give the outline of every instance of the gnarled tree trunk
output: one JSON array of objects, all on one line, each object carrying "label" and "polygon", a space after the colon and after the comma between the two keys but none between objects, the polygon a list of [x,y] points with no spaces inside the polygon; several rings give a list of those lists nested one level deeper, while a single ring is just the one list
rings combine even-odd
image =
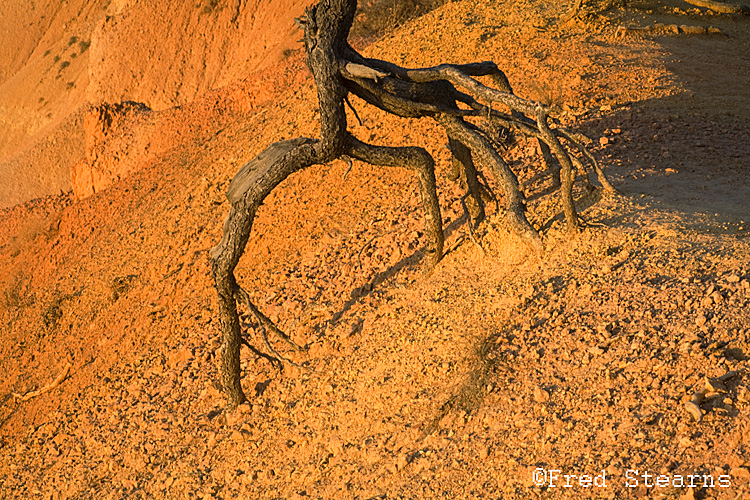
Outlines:
[{"label": "gnarled tree trunk", "polygon": [[[476,118],[493,121],[512,132],[538,139],[548,162],[558,161],[561,200],[569,229],[574,233],[580,226],[572,195],[575,166],[584,171],[584,165],[567,152],[560,139],[583,153],[584,161],[592,166],[603,189],[613,191],[593,157],[574,134],[560,127],[550,128],[547,107],[515,96],[504,74],[491,62],[409,69],[387,62],[363,57],[350,46],[347,39],[356,8],[356,0],[323,0],[307,10],[305,19],[298,20],[303,29],[307,63],[316,83],[320,108],[320,139],[300,138],[273,144],[242,168],[231,183],[227,195],[231,208],[224,226],[223,239],[209,252],[219,301],[219,314],[222,333],[221,371],[229,408],[235,407],[246,399],[240,383],[240,348],[243,343],[237,307],[242,302],[257,319],[264,345],[260,348],[246,344],[257,354],[278,362],[289,362],[276,351],[267,339],[269,330],[292,345],[288,337],[252,304],[248,295],[235,280],[234,272],[248,240],[256,211],[268,194],[289,175],[311,165],[326,163],[345,156],[375,165],[400,166],[414,171],[419,177],[428,243],[425,266],[434,267],[443,255],[442,221],[436,189],[434,160],[424,148],[375,146],[364,143],[348,132],[344,105],[349,92],[371,104],[401,117],[432,118],[445,129],[453,155],[457,176],[465,186],[470,228],[485,217],[484,203],[489,189],[480,182],[480,168],[490,171],[502,189],[507,224],[536,252],[542,249],[541,237],[526,219],[524,197],[516,177],[483,129],[470,120]],[[477,81],[476,76],[489,76],[497,88],[487,86]]]}]

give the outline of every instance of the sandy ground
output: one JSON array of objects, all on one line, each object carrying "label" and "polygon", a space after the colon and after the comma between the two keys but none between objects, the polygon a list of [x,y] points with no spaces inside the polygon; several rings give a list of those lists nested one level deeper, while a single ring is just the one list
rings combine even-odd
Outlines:
[{"label": "sandy ground", "polygon": [[[622,195],[599,199],[577,194],[581,213],[594,226],[572,240],[563,231],[559,207],[534,145],[521,142],[507,153],[529,199],[529,218],[541,227],[547,250],[543,257],[530,256],[495,216],[479,229],[486,256],[469,240],[458,187],[451,182],[445,140],[431,123],[391,118],[352,99],[364,124],[349,120],[355,135],[378,144],[424,144],[435,156],[448,253],[432,274],[425,277],[420,261],[425,243],[417,182],[407,171],[355,164],[348,176],[344,161],[313,167],[286,180],[263,205],[237,275],[260,308],[309,351],[286,354],[314,370],[287,368],[281,373],[246,351],[243,383],[251,403],[229,414],[218,383],[218,323],[207,253],[218,240],[227,207],[223,193],[235,172],[272,141],[317,134],[315,90],[300,68],[298,82],[256,106],[217,111],[198,102],[159,115],[161,122],[143,130],[179,130],[200,119],[202,133],[176,143],[109,188],[81,201],[62,194],[0,211],[0,369],[0,495],[9,498],[319,498],[323,499],[500,498],[750,498],[750,320],[749,228],[750,53],[748,19],[663,9],[619,11],[563,22],[568,5],[529,0],[510,4],[452,2],[367,47],[364,53],[411,66],[493,59],[506,71],[518,94],[556,106],[562,122],[594,138],[595,154]],[[618,26],[643,26],[656,21],[719,27],[723,35],[617,36]],[[70,362],[69,377],[48,392],[23,402],[12,395],[40,389],[55,380]],[[698,423],[684,406],[701,389],[709,389]],[[248,317],[248,339],[259,341]],[[301,68],[297,54],[284,67]]]}]

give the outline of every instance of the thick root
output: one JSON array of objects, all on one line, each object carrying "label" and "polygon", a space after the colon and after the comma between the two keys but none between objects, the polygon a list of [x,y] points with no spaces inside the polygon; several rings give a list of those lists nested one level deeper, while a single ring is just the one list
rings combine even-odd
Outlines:
[{"label": "thick root", "polygon": [[[246,400],[240,381],[240,347],[244,344],[258,355],[279,366],[286,364],[306,368],[282,356],[269,340],[269,334],[275,335],[294,349],[302,350],[252,303],[249,295],[236,281],[234,271],[245,249],[256,212],[265,199],[286,177],[313,164],[322,164],[338,159],[357,159],[374,165],[403,167],[414,171],[419,179],[427,240],[425,268],[432,270],[443,256],[444,237],[436,187],[434,159],[424,148],[376,146],[364,143],[347,131],[346,105],[350,106],[348,92],[389,113],[410,118],[430,117],[445,129],[458,171],[466,192],[461,201],[467,214],[470,238],[484,251],[473,229],[486,217],[484,201],[494,199],[498,203],[479,167],[489,170],[502,190],[505,221],[535,253],[543,250],[541,236],[528,221],[525,211],[526,200],[517,178],[499,152],[503,148],[490,138],[490,133],[471,120],[495,127],[500,126],[510,134],[519,134],[538,140],[545,161],[560,188],[561,200],[570,231],[577,231],[580,225],[572,194],[576,167],[591,187],[589,166],[606,192],[614,190],[593,156],[576,136],[550,121],[547,106],[517,97],[503,72],[492,61],[461,65],[444,64],[430,68],[408,69],[388,62],[364,58],[348,44],[347,38],[356,9],[356,0],[322,0],[307,9],[305,17],[297,20],[304,33],[306,60],[317,87],[320,122],[320,139],[298,138],[273,144],[240,169],[230,185],[227,195],[230,206],[221,241],[209,252],[218,296],[218,311],[222,333],[221,364],[222,379],[230,409]],[[257,320],[263,345],[260,349],[243,338],[238,313],[238,302],[244,304]],[[579,151],[578,157],[572,156],[559,140]],[[496,89],[477,80],[479,76],[489,77]]]}]

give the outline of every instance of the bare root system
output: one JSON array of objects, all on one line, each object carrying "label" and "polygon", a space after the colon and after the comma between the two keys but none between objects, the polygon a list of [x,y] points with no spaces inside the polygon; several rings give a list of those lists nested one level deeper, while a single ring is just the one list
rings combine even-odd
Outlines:
[{"label": "bare root system", "polygon": [[[444,129],[453,158],[454,174],[466,191],[461,201],[467,213],[470,238],[484,251],[474,231],[486,216],[485,200],[498,201],[484,178],[483,171],[491,173],[500,189],[504,205],[500,211],[509,227],[536,254],[543,252],[542,238],[526,217],[526,200],[517,178],[488,133],[488,126],[502,129],[505,133],[537,140],[547,164],[554,173],[569,233],[577,233],[582,225],[575,207],[573,189],[576,172],[581,172],[588,189],[615,192],[594,157],[585,146],[586,138],[563,128],[551,117],[547,106],[516,96],[503,72],[492,61],[460,65],[444,64],[428,68],[405,68],[390,62],[363,57],[349,45],[347,38],[356,7],[356,0],[322,0],[307,10],[305,18],[296,20],[304,32],[306,61],[317,85],[321,126],[319,139],[301,138],[274,143],[241,169],[230,184],[227,194],[231,207],[224,226],[223,239],[211,251],[214,278],[219,298],[219,311],[222,333],[222,377],[230,408],[246,400],[240,382],[240,346],[244,343],[255,353],[276,363],[299,365],[276,351],[267,335],[272,333],[295,349],[300,349],[250,301],[250,295],[237,284],[234,271],[245,248],[257,209],[272,190],[291,174],[314,164],[322,164],[337,159],[355,159],[372,165],[401,167],[413,171],[419,180],[428,243],[425,253],[425,266],[429,271],[438,264],[444,254],[444,238],[435,177],[435,161],[427,150],[418,146],[402,147],[376,146],[360,141],[347,130],[346,108],[349,94],[354,94],[370,104],[394,115],[411,118],[431,118]],[[243,340],[237,308],[239,301],[257,318],[263,350]],[[489,85],[479,81],[480,76],[490,81]]]}]

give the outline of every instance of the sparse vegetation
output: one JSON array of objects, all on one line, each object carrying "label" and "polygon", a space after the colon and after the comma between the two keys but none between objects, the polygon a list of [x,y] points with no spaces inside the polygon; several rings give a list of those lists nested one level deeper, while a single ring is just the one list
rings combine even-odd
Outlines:
[{"label": "sparse vegetation", "polygon": [[118,300],[122,296],[126,294],[133,286],[133,281],[139,276],[132,274],[130,275],[116,277],[111,281],[110,287],[112,292],[111,294],[111,298],[113,302]]},{"label": "sparse vegetation", "polygon": [[204,6],[203,5],[202,12],[204,14],[208,14],[216,10],[220,3],[220,1],[218,0],[208,0]]},{"label": "sparse vegetation", "polygon": [[82,53],[89,49],[91,42],[87,40],[83,40],[79,42],[79,53],[83,54]]},{"label": "sparse vegetation", "polygon": [[352,35],[357,36],[379,35],[391,31],[409,20],[422,15],[448,2],[450,0],[368,0],[359,3],[356,19],[352,27]]},{"label": "sparse vegetation", "polygon": [[15,310],[23,307],[29,305],[29,301],[24,291],[27,281],[24,273],[19,271],[11,280],[3,292],[3,305],[6,310]]},{"label": "sparse vegetation", "polygon": [[63,314],[62,307],[62,303],[67,298],[56,293],[52,300],[47,305],[41,315],[42,323],[47,333],[55,330]]},{"label": "sparse vegetation", "polygon": [[445,417],[452,413],[459,413],[463,415],[472,415],[481,407],[487,386],[495,372],[497,361],[489,355],[495,347],[489,343],[489,339],[484,339],[475,344],[473,352],[469,354],[473,368],[456,388],[435,414],[433,418],[425,427],[425,433],[430,434],[436,431]]},{"label": "sparse vegetation", "polygon": [[60,71],[62,71],[68,67],[69,65],[70,67],[70,61],[66,61],[68,60],[64,61],[60,64]]},{"label": "sparse vegetation", "polygon": [[68,44],[69,48],[71,46],[79,41],[79,38],[76,36],[71,36],[69,39]]},{"label": "sparse vegetation", "polygon": [[66,302],[81,295],[82,291],[80,291],[73,293],[62,293],[58,291],[54,291],[51,298],[44,307],[41,313],[41,321],[44,328],[44,333],[49,334],[53,332],[58,328],[60,321],[63,317],[64,313],[63,307]]}]

